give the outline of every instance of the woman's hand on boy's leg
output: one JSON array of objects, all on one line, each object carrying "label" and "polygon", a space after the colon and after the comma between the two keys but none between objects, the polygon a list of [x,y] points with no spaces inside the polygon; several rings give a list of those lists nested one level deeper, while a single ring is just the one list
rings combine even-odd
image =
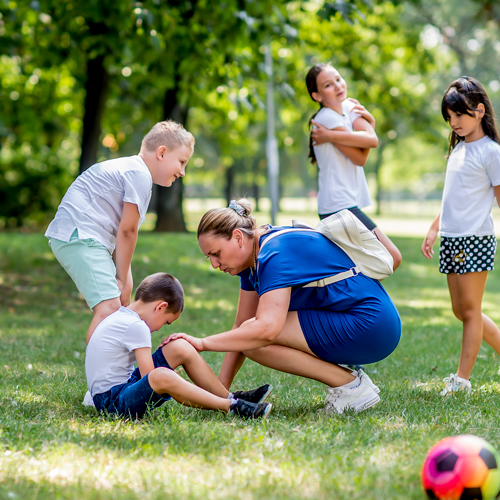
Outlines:
[{"label": "woman's hand on boy's leg", "polygon": [[161,348],[169,343],[178,339],[183,339],[190,343],[199,353],[205,350],[203,343],[203,339],[193,337],[184,333],[176,333],[171,335],[166,338],[161,342],[159,347]]}]

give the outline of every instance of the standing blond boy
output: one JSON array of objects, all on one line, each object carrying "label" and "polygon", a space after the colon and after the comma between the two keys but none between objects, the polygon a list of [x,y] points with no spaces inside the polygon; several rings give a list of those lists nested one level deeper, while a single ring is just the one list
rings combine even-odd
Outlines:
[{"label": "standing blond boy", "polygon": [[169,188],[175,180],[185,175],[185,167],[193,152],[194,136],[173,120],[156,123],[144,138],[138,155],[109,160],[93,165],[78,177],[69,188],[45,234],[56,258],[71,277],[94,314],[87,333],[87,344],[97,325],[105,318],[119,309],[121,305],[127,306],[130,302],[133,283],[130,265],[135,248],[139,228],[144,220],[151,198],[153,183]]}]

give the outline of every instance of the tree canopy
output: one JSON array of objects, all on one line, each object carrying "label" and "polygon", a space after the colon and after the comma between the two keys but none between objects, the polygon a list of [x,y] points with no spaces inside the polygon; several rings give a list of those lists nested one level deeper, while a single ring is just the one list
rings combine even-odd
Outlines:
[{"label": "tree canopy", "polygon": [[[154,122],[170,117],[184,123],[197,137],[197,147],[184,182],[188,195],[211,196],[257,195],[266,193],[265,124],[266,120],[264,51],[269,47],[274,58],[278,140],[281,160],[281,192],[292,196],[316,190],[316,169],[306,162],[307,120],[317,109],[305,90],[304,77],[308,68],[317,61],[331,61],[347,80],[349,94],[362,102],[376,118],[380,145],[372,154],[367,168],[385,189],[414,189],[425,173],[442,171],[448,130],[438,111],[443,91],[452,79],[466,72],[484,81],[495,104],[499,101],[500,84],[492,61],[500,55],[498,5],[490,0],[445,0],[296,2],[281,0],[230,0],[215,3],[203,0],[161,2],[118,0],[110,5],[96,0],[36,0],[29,3],[0,1],[0,226],[40,225],[51,217],[69,183],[82,170],[97,160],[138,153],[141,138]],[[176,183],[176,188],[155,193],[159,227],[182,229],[182,183]],[[425,158],[419,153],[427,147],[430,154]]]}]

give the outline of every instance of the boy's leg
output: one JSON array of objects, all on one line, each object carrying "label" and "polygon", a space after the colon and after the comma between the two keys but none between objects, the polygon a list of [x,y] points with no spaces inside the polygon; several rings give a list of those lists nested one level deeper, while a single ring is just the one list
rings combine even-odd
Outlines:
[{"label": "boy's leg", "polygon": [[107,317],[118,310],[121,305],[120,298],[115,298],[111,299],[105,300],[94,306],[93,311],[93,317],[88,330],[86,339],[87,345],[89,342],[91,337],[99,323]]},{"label": "boy's leg", "polygon": [[229,392],[223,385],[205,361],[192,345],[182,339],[178,339],[168,344],[162,348],[162,352],[170,367],[174,369],[179,366],[182,365],[190,379],[199,387],[213,394],[222,398],[227,398]]},{"label": "boy's leg", "polygon": [[[149,386],[158,394],[169,394],[177,401],[183,405],[192,407],[223,411],[228,413],[231,402],[232,401],[223,396],[219,397],[195,385],[188,382],[171,370],[161,367],[155,369],[148,374]],[[212,371],[212,375],[215,376]]]}]

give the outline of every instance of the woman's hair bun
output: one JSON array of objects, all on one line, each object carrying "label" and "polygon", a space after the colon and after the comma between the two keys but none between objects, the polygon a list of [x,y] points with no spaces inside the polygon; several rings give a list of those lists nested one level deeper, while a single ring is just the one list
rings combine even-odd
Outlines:
[{"label": "woman's hair bun", "polygon": [[242,198],[238,200],[237,199],[237,204],[241,206],[245,211],[246,212],[242,215],[245,217],[251,216],[250,215],[252,211],[252,206],[251,202],[247,199],[246,198]]}]

